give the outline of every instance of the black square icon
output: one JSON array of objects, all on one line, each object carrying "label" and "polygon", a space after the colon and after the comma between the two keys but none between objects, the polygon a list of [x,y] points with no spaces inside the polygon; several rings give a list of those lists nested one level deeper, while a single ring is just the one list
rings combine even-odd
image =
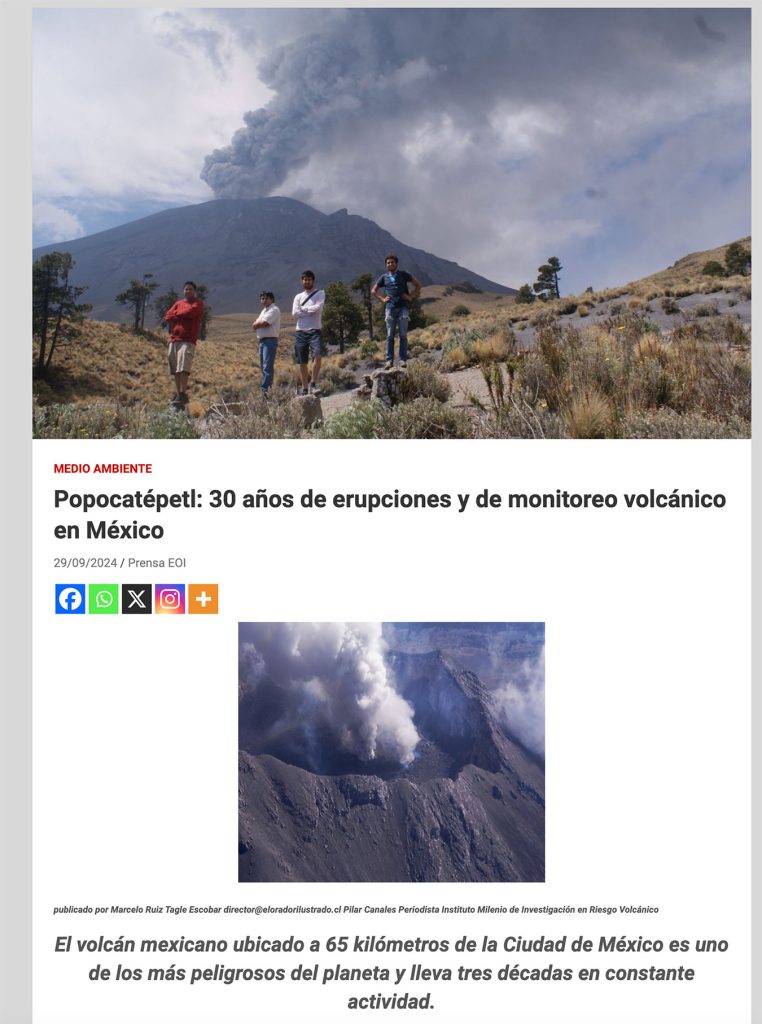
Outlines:
[{"label": "black square icon", "polygon": [[121,606],[123,614],[152,614],[152,584],[122,584],[121,591],[122,602]]}]

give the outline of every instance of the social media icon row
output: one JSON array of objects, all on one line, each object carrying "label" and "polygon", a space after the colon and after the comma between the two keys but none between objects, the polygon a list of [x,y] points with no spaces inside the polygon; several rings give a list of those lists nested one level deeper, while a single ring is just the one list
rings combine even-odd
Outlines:
[{"label": "social media icon row", "polygon": [[55,606],[56,614],[125,614],[165,614],[176,615],[191,614],[218,614],[218,584],[149,584],[55,584]]}]

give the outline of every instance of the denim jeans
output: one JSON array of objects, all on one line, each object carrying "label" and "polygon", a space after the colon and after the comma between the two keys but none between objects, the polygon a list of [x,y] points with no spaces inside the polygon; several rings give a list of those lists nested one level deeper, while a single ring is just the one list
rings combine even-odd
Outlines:
[{"label": "denim jeans", "polygon": [[259,355],[260,368],[262,373],[261,390],[264,395],[270,390],[273,382],[275,359],[278,341],[276,337],[260,338]]},{"label": "denim jeans", "polygon": [[385,321],[387,333],[386,342],[386,361],[394,361],[394,348],[395,328],[399,329],[399,356],[402,361],[407,361],[407,331],[409,312],[407,304],[395,309],[390,304],[386,304]]}]

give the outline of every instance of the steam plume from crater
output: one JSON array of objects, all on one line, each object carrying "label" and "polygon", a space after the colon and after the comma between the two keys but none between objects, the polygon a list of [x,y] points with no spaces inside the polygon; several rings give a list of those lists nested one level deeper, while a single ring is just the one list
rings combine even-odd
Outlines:
[{"label": "steam plume from crater", "polygon": [[511,671],[509,679],[495,690],[493,695],[500,720],[527,748],[544,757],[545,741],[545,652],[544,645],[537,657],[528,658],[523,661],[519,668]]},{"label": "steam plume from crater", "polygon": [[347,757],[366,763],[408,764],[413,758],[419,738],[410,704],[398,694],[384,661],[385,646],[378,623],[249,623],[240,625],[239,672],[242,699],[256,696],[257,713],[249,743],[255,747],[305,764],[318,772]]}]

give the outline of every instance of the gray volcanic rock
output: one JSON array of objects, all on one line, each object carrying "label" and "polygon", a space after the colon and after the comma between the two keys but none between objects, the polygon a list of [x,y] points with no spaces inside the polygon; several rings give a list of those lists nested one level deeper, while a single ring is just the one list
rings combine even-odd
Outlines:
[{"label": "gray volcanic rock", "polygon": [[339,279],[349,283],[362,273],[380,274],[384,269],[384,258],[391,249],[399,255],[401,267],[413,273],[424,285],[468,282],[482,290],[514,295],[516,290],[497,284],[450,261],[401,243],[371,220],[340,210],[327,216],[299,201],[282,197],[247,200],[220,199],[196,205],[170,209],[106,231],[34,250],[34,259],[53,251],[68,251],[77,263],[71,276],[72,284],[89,286],[83,298],[93,304],[93,318],[125,322],[130,312],[115,302],[115,295],[128,287],[129,280],[150,272],[160,284],[159,293],[173,286],[178,292],[187,278],[208,285],[210,303],[217,314],[257,310],[260,290],[272,290],[282,310],[290,312],[292,296],[300,290],[300,272],[308,267],[316,272],[318,287]]},{"label": "gray volcanic rock", "polygon": [[[242,750],[239,755],[239,880],[245,881],[544,881],[544,769],[541,761],[495,723],[490,695],[476,676],[437,651],[417,656],[395,652],[389,657],[399,691],[415,708],[415,724],[422,738],[411,765],[363,773],[356,770],[322,775],[258,750]],[[246,707],[242,702],[241,739],[257,733],[246,729]]]}]

